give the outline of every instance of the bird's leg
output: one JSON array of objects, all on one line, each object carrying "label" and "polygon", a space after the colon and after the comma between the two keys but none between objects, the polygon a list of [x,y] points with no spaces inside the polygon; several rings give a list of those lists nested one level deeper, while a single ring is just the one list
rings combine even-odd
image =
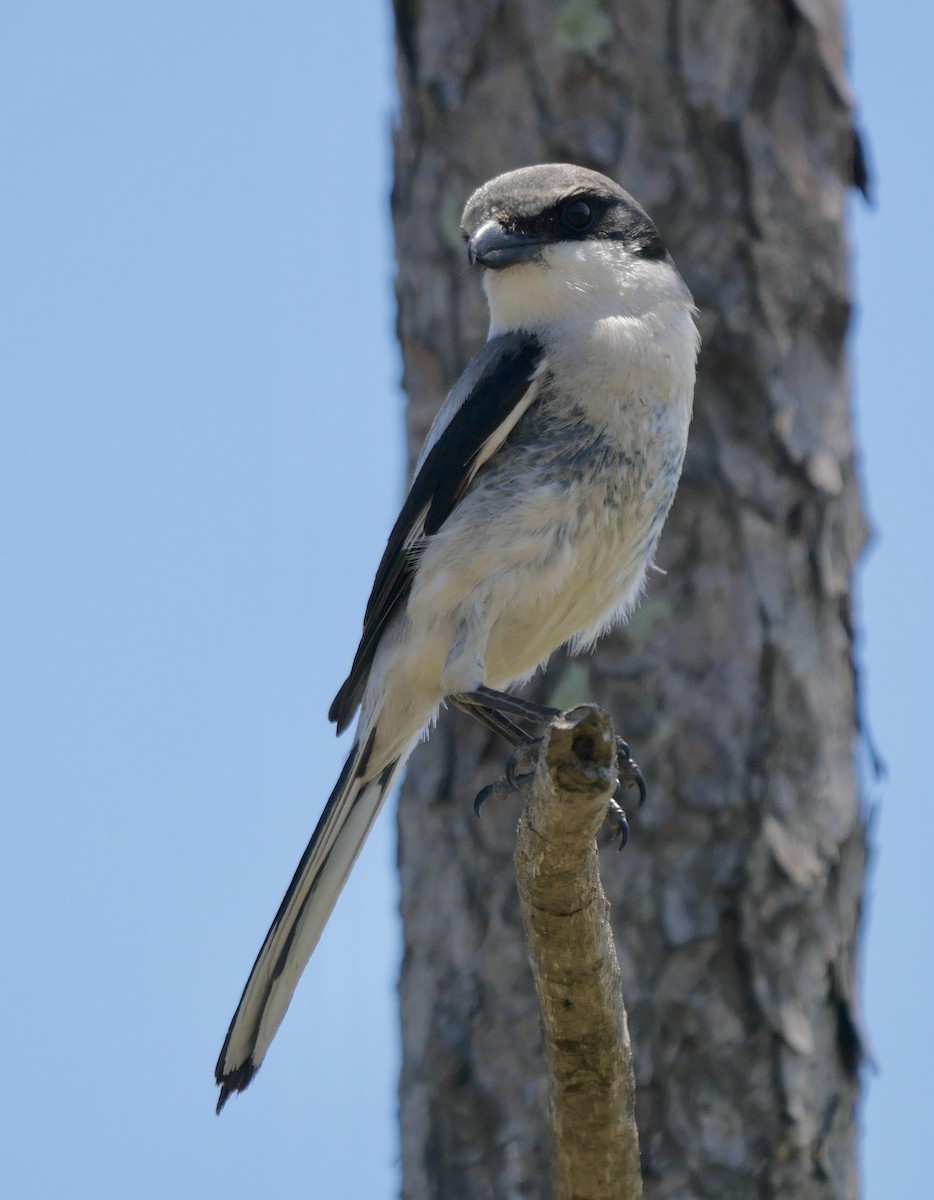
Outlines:
[{"label": "bird's leg", "polygon": [[[474,809],[478,816],[484,802],[491,794],[516,789],[519,785],[519,777],[533,769],[541,739],[531,737],[507,716],[489,703],[489,696],[496,698],[504,695],[485,688],[474,692],[449,695],[448,701],[460,710],[476,719],[488,729],[502,738],[514,748],[507,761],[504,776],[481,790],[474,802]],[[513,697],[505,697],[512,702]]]},{"label": "bird's leg", "polygon": [[477,720],[493,733],[501,737],[511,745],[516,746],[527,738],[525,732],[505,715],[487,706],[485,702],[473,699],[476,693],[460,693],[447,696],[448,702],[461,711]]},{"label": "bird's leg", "polygon": [[[550,722],[555,716],[560,715],[559,710],[544,708],[486,688],[472,692],[453,694],[447,698],[457,708],[478,720],[487,728],[507,741],[514,749],[507,761],[505,779],[513,789],[519,786],[517,778],[532,771],[541,740],[526,733],[518,724],[505,714],[505,710],[539,724]],[[502,701],[502,708],[496,707]]]},{"label": "bird's leg", "polygon": [[462,694],[467,700],[499,713],[517,717],[538,725],[547,725],[556,717],[560,715],[560,710],[551,707],[540,705],[526,699],[482,686],[474,691]]}]

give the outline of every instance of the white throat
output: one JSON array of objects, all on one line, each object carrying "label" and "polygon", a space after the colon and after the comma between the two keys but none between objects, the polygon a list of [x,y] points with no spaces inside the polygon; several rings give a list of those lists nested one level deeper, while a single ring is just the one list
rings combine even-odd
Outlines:
[{"label": "white throat", "polygon": [[546,248],[539,260],[497,270],[485,270],[483,280],[491,314],[490,337],[518,329],[531,331],[564,323],[585,324],[608,317],[646,318],[656,314],[665,319],[673,309],[691,308],[691,296],[670,261],[641,259],[614,241],[589,240],[560,243]]}]

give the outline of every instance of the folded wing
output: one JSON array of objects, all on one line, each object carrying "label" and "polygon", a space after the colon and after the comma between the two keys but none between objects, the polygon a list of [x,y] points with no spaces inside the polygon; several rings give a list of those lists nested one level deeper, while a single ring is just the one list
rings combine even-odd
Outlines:
[{"label": "folded wing", "polygon": [[466,493],[477,471],[495,452],[537,397],[539,380],[546,369],[545,351],[535,335],[515,331],[489,341],[464,374],[468,388],[452,391],[430,431],[416,475],[388,540],[366,608],[362,637],[349,675],[329,709],[329,719],[337,724],[339,734],[348,726],[359,704],[382,633],[390,619],[406,602],[426,539],[438,530]]}]

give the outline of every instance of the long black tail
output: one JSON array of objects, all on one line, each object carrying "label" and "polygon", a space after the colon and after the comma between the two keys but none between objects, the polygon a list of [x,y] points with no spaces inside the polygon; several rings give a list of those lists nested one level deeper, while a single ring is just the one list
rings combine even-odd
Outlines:
[{"label": "long black tail", "polygon": [[375,737],[374,729],[363,748],[355,743],[262,945],[229,1028],[214,1074],[221,1089],[217,1104],[218,1114],[231,1094],[247,1087],[258,1069],[288,1007],[300,977],[316,945],[341,890],[400,766],[399,759],[390,763],[374,778],[366,780],[368,761]]}]

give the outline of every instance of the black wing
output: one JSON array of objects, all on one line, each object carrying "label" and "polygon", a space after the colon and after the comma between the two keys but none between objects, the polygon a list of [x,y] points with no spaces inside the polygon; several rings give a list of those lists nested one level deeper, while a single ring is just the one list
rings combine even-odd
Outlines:
[{"label": "black wing", "polygon": [[529,402],[529,388],[545,354],[539,339],[528,333],[508,333],[488,342],[471,366],[480,369],[465,399],[456,409],[419,469],[392,531],[378,569],[366,609],[362,637],[349,675],[329,709],[329,719],[337,724],[339,734],[350,724],[363,693],[367,676],[387,621],[405,604],[427,536],[437,532],[469,488],[477,469],[498,447]]}]

